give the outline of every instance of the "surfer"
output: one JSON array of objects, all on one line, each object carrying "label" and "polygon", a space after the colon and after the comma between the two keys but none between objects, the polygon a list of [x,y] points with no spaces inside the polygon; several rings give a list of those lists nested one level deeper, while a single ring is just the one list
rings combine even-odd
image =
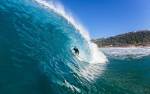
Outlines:
[{"label": "surfer", "polygon": [[76,55],[79,55],[79,51],[77,47],[74,47],[73,49]]}]

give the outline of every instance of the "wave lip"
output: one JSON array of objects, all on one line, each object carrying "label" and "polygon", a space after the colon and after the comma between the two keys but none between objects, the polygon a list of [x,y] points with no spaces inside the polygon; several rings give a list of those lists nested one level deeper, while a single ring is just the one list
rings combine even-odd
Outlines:
[{"label": "wave lip", "polygon": [[[3,87],[9,90],[17,91],[16,89],[21,87],[19,86],[24,86],[24,89],[20,92],[24,92],[23,90],[30,91],[31,87],[35,88],[35,92],[38,91],[37,89],[39,81],[40,80],[42,84],[46,84],[46,87],[51,87],[51,92],[55,92],[59,94],[63,94],[56,92],[61,92],[60,88],[66,86],[66,88],[80,92],[80,88],[77,86],[82,86],[87,85],[85,83],[95,79],[101,72],[101,67],[99,67],[100,63],[104,64],[107,59],[103,53],[98,50],[97,46],[93,43],[91,43],[90,38],[87,32],[83,30],[81,25],[76,23],[72,16],[68,16],[60,6],[59,8],[54,4],[45,0],[2,0],[0,6],[0,24],[3,26],[0,26],[0,63],[0,68],[5,69],[1,75],[3,77],[0,81],[0,83],[4,82]],[[83,61],[79,60],[76,56],[73,55],[72,50],[74,46],[78,47],[80,51],[81,57],[85,57]],[[18,79],[17,81],[18,76],[22,77],[18,85]],[[31,83],[35,81],[31,86],[31,84],[23,85],[26,83]],[[7,87],[8,85],[17,87],[15,88]],[[42,74],[44,81],[40,79]],[[10,81],[15,83],[6,83]],[[62,82],[64,84],[61,86]]]},{"label": "wave lip", "polygon": [[104,63],[108,61],[106,57],[103,53],[99,51],[97,45],[91,42],[90,36],[89,35],[86,29],[80,24],[76,21],[74,20],[73,16],[68,15],[65,11],[63,6],[61,4],[57,3],[53,3],[53,0],[50,2],[45,1],[47,0],[35,0],[36,2],[49,9],[54,11],[56,13],[65,18],[68,22],[69,23],[73,25],[76,29],[87,41],[89,45],[89,47],[91,51],[91,58],[90,62],[93,63]]}]

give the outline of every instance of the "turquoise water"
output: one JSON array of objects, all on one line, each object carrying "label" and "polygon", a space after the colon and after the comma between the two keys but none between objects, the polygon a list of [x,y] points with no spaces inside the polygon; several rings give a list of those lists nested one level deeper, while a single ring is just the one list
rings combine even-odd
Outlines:
[{"label": "turquoise water", "polygon": [[97,83],[101,85],[101,87],[104,87],[99,90],[104,92],[101,94],[149,94],[150,92],[150,54],[150,48],[105,48],[101,49],[107,56],[109,60],[109,62],[103,75],[100,79],[101,80],[96,80],[99,82]]},{"label": "turquoise water", "polygon": [[[0,94],[149,94],[150,92],[150,48],[132,49],[110,49],[102,48],[98,53],[104,52],[108,59],[108,62],[99,63],[105,59],[101,53],[101,58],[95,63],[91,63],[91,57],[93,61],[93,55],[95,59],[99,58],[96,53],[91,50],[91,45],[88,41],[78,29],[62,15],[58,13],[55,10],[45,7],[34,0],[0,0]],[[75,46],[79,47],[80,53],[80,59],[72,54],[71,49]]]}]

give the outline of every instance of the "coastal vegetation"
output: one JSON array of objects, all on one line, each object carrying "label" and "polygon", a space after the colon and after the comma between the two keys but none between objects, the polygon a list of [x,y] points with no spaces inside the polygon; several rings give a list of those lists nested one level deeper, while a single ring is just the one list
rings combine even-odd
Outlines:
[{"label": "coastal vegetation", "polygon": [[140,31],[130,32],[114,36],[106,38],[100,38],[91,40],[99,46],[97,47],[122,47],[137,46],[142,46],[140,47],[146,46],[150,46],[150,30],[142,30]]}]

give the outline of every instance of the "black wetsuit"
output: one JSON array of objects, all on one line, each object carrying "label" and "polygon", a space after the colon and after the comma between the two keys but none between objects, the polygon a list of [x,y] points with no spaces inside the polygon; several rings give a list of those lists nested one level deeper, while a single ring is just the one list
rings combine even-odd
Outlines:
[{"label": "black wetsuit", "polygon": [[75,51],[75,54],[79,55],[79,51],[76,47],[72,49]]}]

